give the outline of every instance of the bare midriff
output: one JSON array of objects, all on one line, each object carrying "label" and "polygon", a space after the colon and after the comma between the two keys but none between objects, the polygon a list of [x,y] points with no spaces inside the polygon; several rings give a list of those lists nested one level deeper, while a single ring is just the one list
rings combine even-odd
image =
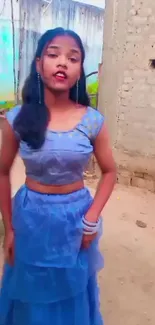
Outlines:
[{"label": "bare midriff", "polygon": [[42,184],[28,177],[27,176],[25,183],[28,188],[33,191],[45,194],[67,194],[75,192],[84,188],[84,181],[82,180],[80,180],[76,182],[70,184],[60,185],[52,185]]}]

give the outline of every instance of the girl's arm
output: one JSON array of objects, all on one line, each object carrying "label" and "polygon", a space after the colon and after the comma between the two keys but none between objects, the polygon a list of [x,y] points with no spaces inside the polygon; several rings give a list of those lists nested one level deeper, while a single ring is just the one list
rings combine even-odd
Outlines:
[{"label": "girl's arm", "polygon": [[18,142],[13,131],[7,120],[4,120],[3,124],[2,135],[2,141],[0,155],[0,208],[2,215],[5,229],[5,233],[8,233],[11,229],[12,231],[12,217],[11,196],[10,174],[10,172],[11,168],[19,147],[19,140]]},{"label": "girl's arm", "polygon": [[116,168],[109,142],[109,138],[106,126],[104,124],[101,129],[94,142],[94,153],[101,170],[102,174],[93,202],[90,208],[85,216],[86,219],[90,221],[95,222],[97,221],[101,213],[101,212],[109,198],[113,190],[116,180]]}]

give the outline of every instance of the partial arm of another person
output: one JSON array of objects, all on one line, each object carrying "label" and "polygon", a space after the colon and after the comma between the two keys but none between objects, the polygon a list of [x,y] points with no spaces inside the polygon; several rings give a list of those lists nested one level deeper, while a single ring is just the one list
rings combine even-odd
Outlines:
[{"label": "partial arm of another person", "polygon": [[4,123],[2,131],[2,140],[0,156],[0,208],[2,215],[5,230],[4,249],[5,257],[9,263],[13,263],[13,240],[12,217],[12,211],[11,194],[10,173],[12,165],[18,150],[19,144],[16,138],[12,129],[7,121],[2,122]]},{"label": "partial arm of another person", "polygon": [[[94,153],[102,173],[93,202],[91,206],[87,212],[85,216],[85,219],[89,222],[96,223],[98,220],[102,211],[110,196],[113,190],[114,186],[116,182],[116,168],[112,153],[112,150],[110,146],[108,133],[107,129],[105,125],[103,125],[98,135],[95,140],[94,145]],[[85,248],[89,247],[89,246],[91,242],[96,236],[96,234],[92,235],[84,235],[83,238],[83,242],[82,246]]]}]

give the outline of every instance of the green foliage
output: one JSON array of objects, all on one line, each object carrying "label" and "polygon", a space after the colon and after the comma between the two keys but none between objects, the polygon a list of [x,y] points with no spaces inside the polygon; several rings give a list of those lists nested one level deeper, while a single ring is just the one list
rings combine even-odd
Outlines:
[{"label": "green foliage", "polygon": [[[97,106],[97,102],[98,86],[98,81],[95,81],[95,82],[88,84],[87,89],[88,94],[90,97],[90,102],[92,107],[96,108]],[[13,108],[15,106],[15,102],[13,101],[0,101],[0,109],[5,109],[3,110],[7,109],[6,110]]]},{"label": "green foliage", "polygon": [[0,109],[5,109],[3,110],[7,109],[6,110],[10,109],[15,106],[15,102],[13,101],[0,101]]},{"label": "green foliage", "polygon": [[87,88],[88,95],[90,96],[90,102],[92,107],[97,108],[97,103],[98,87],[98,80],[88,85]]}]

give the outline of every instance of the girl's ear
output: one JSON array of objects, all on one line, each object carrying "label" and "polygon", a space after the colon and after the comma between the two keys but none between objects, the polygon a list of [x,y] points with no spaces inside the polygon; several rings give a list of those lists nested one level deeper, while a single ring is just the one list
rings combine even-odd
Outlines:
[{"label": "girl's ear", "polygon": [[36,61],[36,67],[37,73],[39,73],[40,75],[41,71],[41,63],[40,58],[37,58]]}]

